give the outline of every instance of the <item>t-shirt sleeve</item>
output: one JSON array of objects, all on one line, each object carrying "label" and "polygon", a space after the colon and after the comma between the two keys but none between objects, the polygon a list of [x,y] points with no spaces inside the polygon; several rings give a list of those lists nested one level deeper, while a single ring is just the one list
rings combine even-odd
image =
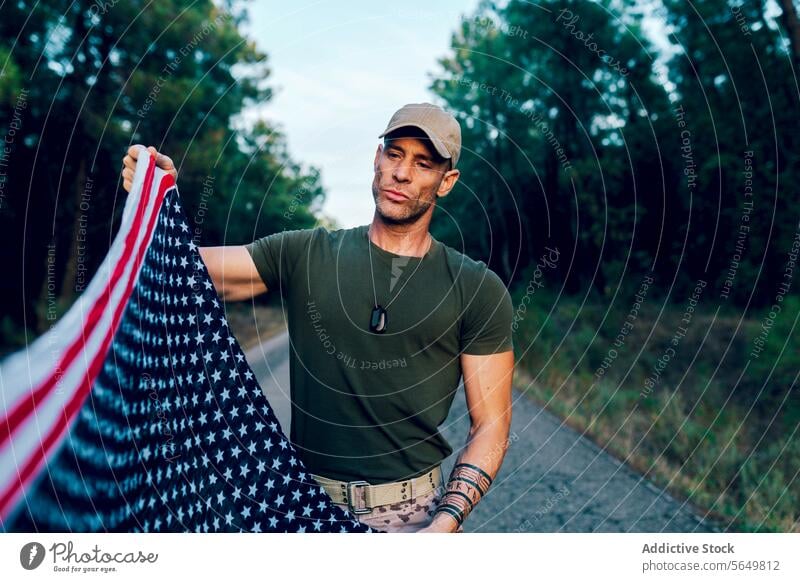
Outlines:
[{"label": "t-shirt sleeve", "polygon": [[298,263],[302,260],[310,239],[314,232],[314,229],[300,229],[279,232],[263,237],[245,245],[251,256],[261,278],[269,291],[279,290],[285,293]]},{"label": "t-shirt sleeve", "polygon": [[513,350],[512,328],[513,312],[513,306],[510,294],[502,281],[497,274],[487,268],[482,276],[478,287],[473,296],[467,298],[468,304],[463,317],[461,331],[461,349],[462,353],[474,355],[485,355]]}]

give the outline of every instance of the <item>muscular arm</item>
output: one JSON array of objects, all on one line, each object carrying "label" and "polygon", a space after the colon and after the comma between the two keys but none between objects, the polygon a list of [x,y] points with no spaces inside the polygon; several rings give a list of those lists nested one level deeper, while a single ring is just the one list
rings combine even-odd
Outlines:
[{"label": "muscular arm", "polygon": [[248,299],[267,291],[267,287],[262,280],[248,251],[244,246],[219,246],[217,247],[200,247],[199,251],[208,271],[217,292],[224,301],[239,301]]},{"label": "muscular arm", "polygon": [[[244,246],[220,246],[218,247],[200,247],[199,251],[208,270],[216,291],[224,301],[238,301],[248,299],[267,291],[267,287],[262,280],[248,251]],[[121,174],[124,189],[130,193],[139,155],[144,146],[138,144],[131,146],[123,160],[123,167]],[[146,148],[155,157],[157,166],[177,178],[177,170],[171,158],[158,152],[153,146]]]},{"label": "muscular arm", "polygon": [[454,532],[489,488],[502,463],[508,441],[511,421],[511,390],[514,366],[514,351],[487,355],[461,354],[461,363],[471,424],[466,446],[459,456],[445,488],[445,492],[427,531]]}]

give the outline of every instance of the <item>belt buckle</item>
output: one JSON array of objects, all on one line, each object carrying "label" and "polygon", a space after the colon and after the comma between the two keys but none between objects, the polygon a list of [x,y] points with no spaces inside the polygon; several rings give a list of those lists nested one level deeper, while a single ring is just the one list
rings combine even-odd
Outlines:
[{"label": "belt buckle", "polygon": [[360,509],[353,507],[353,487],[362,486],[369,486],[368,482],[363,480],[349,481],[346,486],[347,496],[347,505],[349,510],[355,514],[364,514],[372,512],[372,508],[366,507],[366,494],[365,497],[365,507]]}]

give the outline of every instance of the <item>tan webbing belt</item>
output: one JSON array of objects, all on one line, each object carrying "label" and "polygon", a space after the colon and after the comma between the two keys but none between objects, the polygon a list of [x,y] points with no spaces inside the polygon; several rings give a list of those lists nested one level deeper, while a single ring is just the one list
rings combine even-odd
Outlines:
[{"label": "tan webbing belt", "polygon": [[329,495],[334,503],[347,504],[350,511],[356,514],[369,513],[373,508],[383,505],[403,502],[413,499],[418,496],[425,495],[441,486],[442,480],[441,466],[437,465],[434,469],[418,477],[407,480],[383,484],[373,485],[365,481],[341,481],[312,474],[312,476]]}]

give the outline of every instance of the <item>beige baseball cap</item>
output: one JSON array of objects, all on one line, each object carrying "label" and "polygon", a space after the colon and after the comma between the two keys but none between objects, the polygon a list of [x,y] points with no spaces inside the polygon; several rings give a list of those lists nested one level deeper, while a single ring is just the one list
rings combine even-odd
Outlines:
[{"label": "beige baseball cap", "polygon": [[431,140],[437,152],[443,157],[452,161],[452,169],[456,166],[460,154],[461,144],[461,128],[455,117],[440,107],[430,103],[425,102],[406,104],[394,113],[383,133],[377,137],[381,138],[400,127],[411,126],[421,129]]}]

